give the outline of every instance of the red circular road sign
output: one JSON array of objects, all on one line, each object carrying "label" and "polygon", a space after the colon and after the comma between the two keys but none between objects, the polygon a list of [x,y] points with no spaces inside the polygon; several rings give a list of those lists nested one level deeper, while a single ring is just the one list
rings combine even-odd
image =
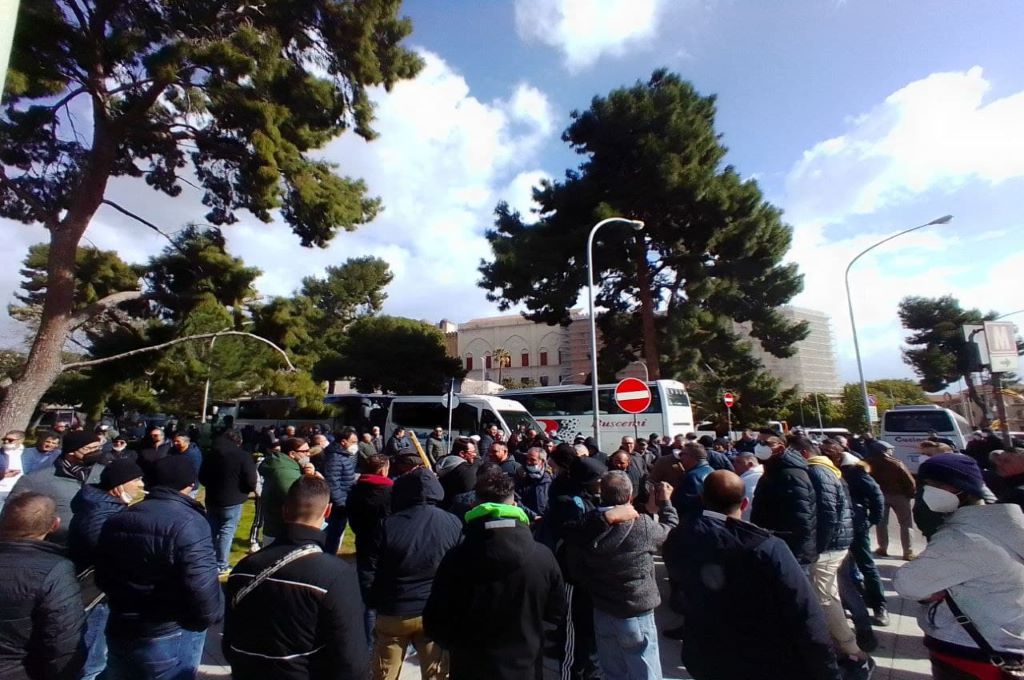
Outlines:
[{"label": "red circular road sign", "polygon": [[627,413],[636,414],[644,411],[651,405],[652,397],[649,387],[641,380],[634,378],[626,378],[617,384],[615,390],[615,399],[620,408]]},{"label": "red circular road sign", "polygon": [[728,407],[726,408],[731,408],[735,403],[735,396],[731,393],[725,393],[722,397],[723,403]]}]

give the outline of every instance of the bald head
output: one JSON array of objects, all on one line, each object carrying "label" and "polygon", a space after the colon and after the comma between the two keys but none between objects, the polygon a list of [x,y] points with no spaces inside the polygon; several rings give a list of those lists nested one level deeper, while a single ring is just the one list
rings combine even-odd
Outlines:
[{"label": "bald head", "polygon": [[731,471],[719,470],[708,475],[704,482],[702,497],[704,507],[708,510],[739,518],[745,501],[745,491],[744,484],[740,477]]}]

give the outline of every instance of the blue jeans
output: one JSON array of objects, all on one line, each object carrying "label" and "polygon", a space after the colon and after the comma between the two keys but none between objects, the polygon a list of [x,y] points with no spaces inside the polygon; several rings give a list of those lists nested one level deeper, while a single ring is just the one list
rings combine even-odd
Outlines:
[{"label": "blue jeans", "polygon": [[105,667],[107,662],[107,648],[105,632],[106,625],[109,615],[109,607],[105,601],[96,605],[87,615],[84,640],[87,651],[87,658],[82,671],[81,680],[95,680]]},{"label": "blue jeans", "polygon": [[153,638],[140,637],[134,638],[109,637],[107,669],[100,676],[101,680],[194,680],[200,664],[206,636],[206,631],[189,631],[180,629],[173,633]]},{"label": "blue jeans", "polygon": [[851,567],[855,580],[858,573],[862,575],[864,587],[863,599],[867,606],[873,609],[885,606],[886,600],[880,574],[871,551],[871,542],[869,530],[866,526],[863,530],[854,530],[854,540],[849,549],[850,555],[855,563]]},{"label": "blue jeans", "polygon": [[340,547],[347,524],[347,515],[346,508],[338,505],[334,505],[330,516],[327,521],[327,526],[325,530],[325,539],[324,552],[328,554],[336,555]]},{"label": "blue jeans", "polygon": [[224,507],[207,506],[207,516],[215,549],[218,567],[221,571],[229,568],[229,558],[233,539],[240,521],[242,509],[242,504]]},{"label": "blue jeans", "polygon": [[857,567],[852,554],[848,554],[841,566],[838,573],[838,582],[841,604],[850,612],[852,621],[857,632],[868,631],[872,630],[870,615],[865,600],[858,587],[854,573]]},{"label": "blue jeans", "polygon": [[598,657],[601,668],[607,680],[661,680],[662,676],[658,646],[658,635],[653,611],[634,617],[625,619],[614,617],[595,608],[593,615]]}]

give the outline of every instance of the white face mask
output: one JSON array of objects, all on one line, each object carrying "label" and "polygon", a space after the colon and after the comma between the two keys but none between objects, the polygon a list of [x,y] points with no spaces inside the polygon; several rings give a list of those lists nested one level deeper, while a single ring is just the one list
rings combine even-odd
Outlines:
[{"label": "white face mask", "polygon": [[677,460],[679,458],[681,454],[681,450],[679,449],[673,449],[671,453]]},{"label": "white face mask", "polygon": [[756,458],[762,461],[767,461],[773,456],[773,449],[769,446],[765,444],[757,444],[754,448],[754,454]]},{"label": "white face mask", "polygon": [[946,490],[931,486],[926,486],[923,492],[923,501],[932,511],[942,514],[947,514],[955,512],[959,508],[960,502],[956,494]]},{"label": "white face mask", "polygon": [[297,461],[300,466],[300,467],[304,467],[310,463],[310,457],[305,455],[300,457]]},{"label": "white face mask", "polygon": [[126,492],[122,492],[120,495],[120,499],[126,504],[131,504],[133,498],[130,494]]},{"label": "white face mask", "polygon": [[346,452],[350,455],[357,454],[359,449],[358,444],[354,443],[346,447]]},{"label": "white face mask", "polygon": [[20,443],[3,443],[2,447],[4,452],[14,451],[20,448]]}]

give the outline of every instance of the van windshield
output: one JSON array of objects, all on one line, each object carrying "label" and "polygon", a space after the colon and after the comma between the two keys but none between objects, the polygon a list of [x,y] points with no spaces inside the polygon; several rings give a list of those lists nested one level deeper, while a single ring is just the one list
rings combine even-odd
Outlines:
[{"label": "van windshield", "polygon": [[956,428],[949,415],[943,411],[895,411],[889,410],[884,417],[884,430],[888,432],[901,433],[925,433],[933,431],[944,433],[955,432]]},{"label": "van windshield", "polygon": [[544,428],[526,411],[501,410],[497,411],[513,433],[516,432],[520,425],[527,429],[533,429],[540,433],[544,433]]}]

